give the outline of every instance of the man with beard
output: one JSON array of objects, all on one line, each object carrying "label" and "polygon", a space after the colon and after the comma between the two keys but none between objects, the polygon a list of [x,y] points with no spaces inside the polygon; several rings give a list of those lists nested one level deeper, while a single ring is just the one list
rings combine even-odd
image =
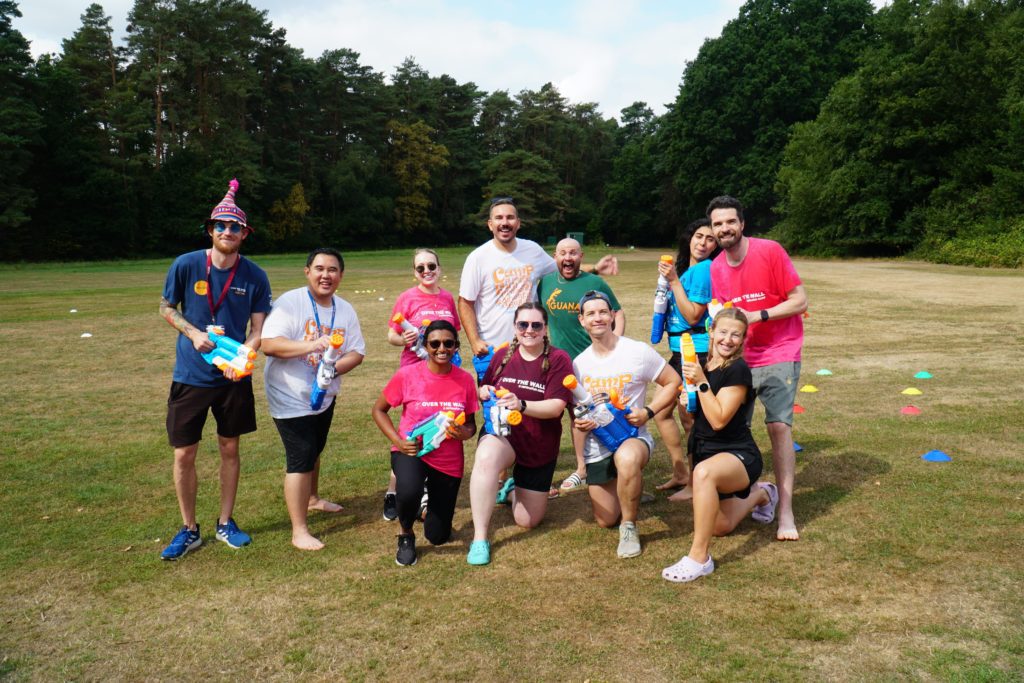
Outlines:
[{"label": "man with beard", "polygon": [[266,272],[239,254],[241,244],[253,230],[235,201],[239,183],[233,179],[224,198],[213,210],[204,227],[212,242],[212,248],[186,253],[175,260],[168,273],[159,309],[161,316],[179,332],[173,378],[168,400],[167,433],[174,452],[174,480],[183,526],[162,553],[162,560],[176,560],[203,543],[196,518],[197,477],[195,459],[209,409],[216,419],[220,457],[220,511],[216,526],[216,538],[234,548],[250,544],[251,538],[237,526],[232,517],[240,470],[239,436],[256,430],[255,409],[251,376],[240,377],[229,365],[223,372],[205,361],[201,354],[214,349],[207,330],[208,325],[220,326],[228,338],[243,342],[253,350],[259,349],[262,326],[271,308],[271,291]]},{"label": "man with beard", "polygon": [[722,302],[731,301],[746,314],[749,326],[744,352],[744,356],[752,374],[754,390],[765,409],[765,422],[772,445],[773,464],[779,496],[777,540],[799,540],[792,505],[792,495],[795,477],[795,456],[792,433],[793,409],[799,376],[803,333],[802,316],[808,305],[805,289],[786,251],[775,241],[744,236],[743,204],[731,196],[719,196],[710,201],[706,211],[715,237],[723,251],[711,262],[712,296]]},{"label": "man with beard", "polygon": [[[580,323],[578,303],[587,291],[595,290],[607,294],[613,311],[613,330],[618,336],[624,334],[625,316],[612,290],[602,278],[594,274],[582,271],[583,251],[579,242],[571,238],[565,238],[557,244],[555,252],[556,271],[543,276],[537,286],[537,298],[547,311],[552,345],[565,350],[573,360],[590,345],[591,339]],[[558,488],[552,488],[549,495],[557,496],[559,492],[570,492],[586,486],[586,471],[583,454],[584,433],[574,428],[572,432],[576,461],[576,470],[565,479]]]},{"label": "man with beard", "polygon": [[[521,304],[531,299],[535,292],[537,280],[556,270],[556,262],[536,242],[516,237],[521,225],[514,199],[510,197],[499,197],[491,201],[487,224],[493,238],[470,253],[463,267],[460,285],[458,306],[460,319],[469,340],[473,356],[486,356],[489,346],[495,347],[514,338],[514,311]],[[592,271],[607,275],[618,274],[617,259],[606,254]]]}]

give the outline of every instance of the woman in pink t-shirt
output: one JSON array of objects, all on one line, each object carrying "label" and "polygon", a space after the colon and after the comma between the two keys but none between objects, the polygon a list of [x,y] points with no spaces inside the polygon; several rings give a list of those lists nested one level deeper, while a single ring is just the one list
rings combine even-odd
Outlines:
[{"label": "woman in pink t-shirt", "polygon": [[[461,328],[453,295],[439,286],[442,274],[438,254],[432,249],[421,248],[414,251],[413,270],[417,284],[401,293],[394,304],[388,328],[388,343],[403,348],[400,357],[400,367],[421,362],[419,354],[426,355],[426,349],[416,349],[415,345],[419,340],[418,331],[406,330],[394,319],[399,314],[415,328],[419,330],[425,320],[442,320],[450,322],[456,331]],[[396,479],[392,471],[385,495],[383,515],[385,520],[392,521],[397,518],[396,501]],[[455,365],[461,365],[457,352],[453,357]]]},{"label": "woman in pink t-shirt", "polygon": [[[452,323],[438,320],[428,325],[424,335],[428,356],[427,361],[401,367],[389,381],[372,407],[372,416],[379,429],[391,442],[391,465],[397,479],[396,494],[397,514],[402,530],[398,538],[396,561],[401,566],[414,565],[417,559],[413,526],[418,516],[423,518],[425,538],[433,545],[443,544],[450,539],[456,500],[464,469],[463,442],[475,433],[475,414],[479,408],[475,382],[469,373],[451,365],[451,359],[458,346],[456,332]],[[465,414],[465,422],[461,425],[450,422],[437,431],[421,434],[421,438],[408,438],[417,427],[443,413]],[[398,430],[394,426],[388,412],[399,405],[403,408]],[[429,497],[425,515],[419,509],[425,484]],[[435,434],[439,441],[431,442]]]},{"label": "woman in pink t-shirt", "polygon": [[[470,483],[470,494],[475,537],[466,560],[472,566],[490,563],[489,525],[497,493],[498,502],[511,502],[515,524],[528,529],[537,526],[545,516],[550,488],[559,451],[562,426],[561,417],[573,395],[563,384],[564,378],[572,373],[572,363],[566,351],[550,346],[547,335],[547,312],[541,304],[528,301],[515,310],[515,338],[505,354],[495,354],[479,388],[479,399],[488,400],[494,392],[502,390],[510,392],[497,399],[496,405],[519,411],[522,417],[521,423],[510,426],[507,436],[496,434],[500,430],[485,415],[485,429],[489,424],[492,430],[480,436]],[[513,467],[512,476],[505,480],[499,494],[499,472]]]}]

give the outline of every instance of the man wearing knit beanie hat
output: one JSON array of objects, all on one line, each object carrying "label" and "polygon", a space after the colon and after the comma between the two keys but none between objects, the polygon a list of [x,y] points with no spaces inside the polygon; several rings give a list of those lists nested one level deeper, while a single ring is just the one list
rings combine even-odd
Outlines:
[{"label": "man wearing knit beanie hat", "polygon": [[166,425],[170,444],[174,451],[174,480],[183,526],[161,554],[164,560],[176,560],[203,543],[196,517],[197,478],[195,460],[207,415],[211,409],[217,423],[217,437],[220,455],[220,508],[215,537],[235,549],[250,543],[250,537],[239,529],[232,517],[240,470],[239,436],[256,430],[255,408],[251,376],[228,367],[222,371],[206,361],[202,355],[215,348],[207,327],[222,327],[224,335],[257,351],[265,318],[271,309],[271,288],[266,272],[239,254],[240,246],[252,231],[245,214],[234,201],[240,184],[233,179],[224,198],[215,206],[204,226],[211,239],[211,248],[189,252],[177,258],[169,270],[159,308],[161,316],[178,331],[175,367],[169,396]]}]

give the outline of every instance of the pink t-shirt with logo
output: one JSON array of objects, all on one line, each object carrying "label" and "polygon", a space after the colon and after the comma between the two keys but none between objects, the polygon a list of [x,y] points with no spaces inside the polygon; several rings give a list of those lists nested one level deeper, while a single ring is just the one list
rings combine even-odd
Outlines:
[{"label": "pink t-shirt with logo", "polygon": [[[715,258],[711,265],[712,295],[721,302],[732,301],[734,305],[748,311],[757,311],[770,308],[786,300],[787,294],[802,283],[788,255],[782,246],[770,239],[748,238],[747,254],[738,266],[729,265],[724,251]],[[802,316],[797,315],[781,319],[755,323],[750,326],[744,349],[744,356],[749,367],[761,367],[777,363],[800,361],[803,338]]]},{"label": "pink t-shirt with logo", "polygon": [[[399,294],[392,311],[392,319],[396,313],[400,313],[415,327],[419,328],[424,319],[434,320],[444,320],[452,323],[457,331],[461,329],[455,302],[451,293],[443,289],[436,294],[425,293],[417,285]],[[400,367],[421,361],[416,354],[407,347],[402,350],[400,361]],[[402,333],[401,325],[389,321],[389,326],[398,333]]]},{"label": "pink t-shirt with logo", "polygon": [[[470,374],[454,366],[449,373],[439,375],[431,372],[428,363],[423,362],[400,367],[383,389],[383,395],[391,407],[403,406],[398,432],[404,437],[419,423],[441,411],[465,412],[467,416],[477,412],[479,408],[475,381]],[[445,439],[437,449],[423,456],[424,462],[442,473],[461,478],[464,473],[464,461],[463,442],[453,439]]]}]

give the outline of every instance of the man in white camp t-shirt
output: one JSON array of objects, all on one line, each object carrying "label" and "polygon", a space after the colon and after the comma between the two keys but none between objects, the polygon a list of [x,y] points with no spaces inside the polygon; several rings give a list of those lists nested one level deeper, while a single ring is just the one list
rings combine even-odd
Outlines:
[{"label": "man in white camp t-shirt", "polygon": [[[262,330],[262,349],[266,355],[265,384],[269,410],[283,442],[286,457],[285,498],[292,525],[292,544],[301,550],[320,550],[324,544],[309,532],[307,524],[308,511],[341,512],[342,506],[319,497],[318,482],[321,454],[325,447],[334,412],[342,375],[359,366],[365,354],[365,346],[357,316],[351,304],[335,294],[343,275],[344,263],[341,253],[329,248],[318,248],[309,254],[305,271],[308,286],[287,292],[276,300]],[[334,365],[335,377],[327,388],[321,404],[315,410],[311,404],[312,389],[321,360],[335,333],[344,337],[340,356]]]},{"label": "man in white camp t-shirt", "polygon": [[[589,395],[617,393],[626,409],[628,422],[639,429],[637,437],[625,439],[614,452],[604,446],[592,432],[597,425],[590,417],[575,420],[574,426],[587,433],[584,449],[588,486],[594,517],[600,527],[609,528],[619,524],[620,539],[617,553],[620,558],[636,557],[642,552],[636,524],[643,483],[642,470],[649,461],[654,444],[645,424],[677,399],[681,378],[656,351],[646,344],[612,333],[614,315],[609,298],[602,292],[593,290],[584,294],[579,303],[579,321],[591,338],[591,345],[575,358],[573,365],[579,383]],[[650,403],[644,404],[647,386],[651,381],[659,385]]]},{"label": "man in white camp t-shirt", "polygon": [[[473,356],[482,357],[488,355],[488,347],[495,347],[514,339],[514,311],[521,304],[535,298],[537,280],[556,269],[556,262],[536,242],[516,237],[521,225],[514,199],[510,197],[498,197],[491,202],[487,224],[493,238],[469,254],[463,267],[460,284],[458,306],[460,320],[468,338]],[[606,254],[592,270],[603,275],[617,275],[618,266],[616,258]]]}]

